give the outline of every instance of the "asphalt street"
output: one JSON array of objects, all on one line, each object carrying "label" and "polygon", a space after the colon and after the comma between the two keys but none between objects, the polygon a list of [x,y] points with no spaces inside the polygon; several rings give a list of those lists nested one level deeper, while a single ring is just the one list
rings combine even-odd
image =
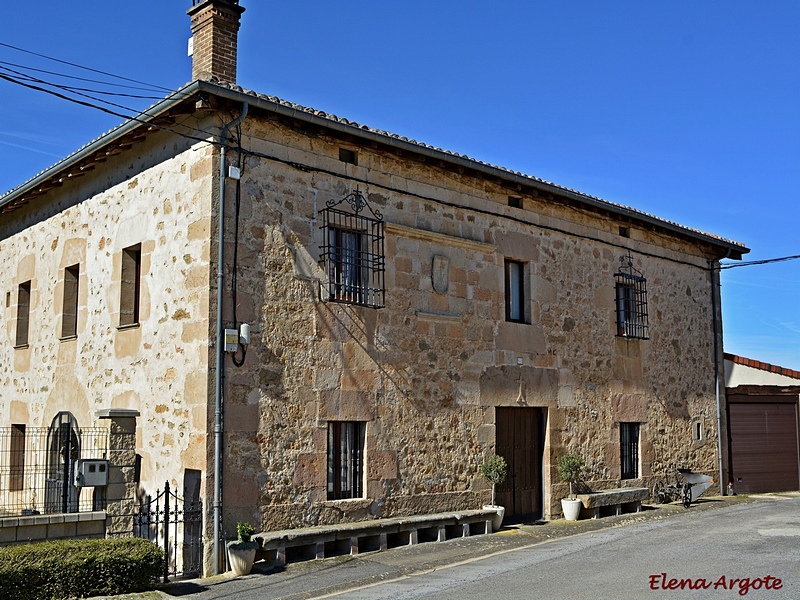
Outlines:
[{"label": "asphalt street", "polygon": [[465,600],[475,598],[547,598],[596,599],[723,598],[746,597],[778,599],[800,598],[800,493],[765,496],[703,499],[688,510],[676,505],[653,507],[636,514],[574,522],[554,521],[546,524],[514,526],[495,534],[425,544],[360,555],[292,564],[277,572],[257,563],[251,575],[235,578],[228,575],[171,584],[158,591],[124,597],[140,600],[160,600],[183,597],[193,600],[235,599],[240,600],[272,599],[303,600],[315,598],[378,599],[428,598]]}]

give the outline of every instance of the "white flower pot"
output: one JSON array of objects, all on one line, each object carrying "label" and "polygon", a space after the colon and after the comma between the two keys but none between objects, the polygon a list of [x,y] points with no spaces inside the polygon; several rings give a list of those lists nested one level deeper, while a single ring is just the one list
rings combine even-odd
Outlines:
[{"label": "white flower pot", "polygon": [[[249,574],[252,568],[254,562],[257,545],[253,542],[251,547],[237,548],[235,544],[228,546],[228,553],[229,563],[232,571],[236,576],[240,576]],[[243,545],[240,541],[239,545]]]},{"label": "white flower pot", "polygon": [[496,512],[495,516],[492,519],[492,531],[497,531],[501,528],[503,519],[504,517],[505,509],[503,506],[495,505],[484,505],[483,508],[485,510],[492,510]]},{"label": "white flower pot", "polygon": [[577,521],[579,517],[582,505],[581,501],[577,499],[573,500],[569,499],[562,499],[561,501],[564,518],[571,521]]}]

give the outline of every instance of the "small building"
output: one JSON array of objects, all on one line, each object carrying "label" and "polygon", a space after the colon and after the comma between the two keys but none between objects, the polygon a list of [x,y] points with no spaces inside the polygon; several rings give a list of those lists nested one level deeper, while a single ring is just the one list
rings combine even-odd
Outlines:
[{"label": "small building", "polygon": [[798,404],[800,400],[800,372],[732,354],[725,353],[725,384],[727,399],[730,453],[730,479],[737,493],[777,492],[800,489],[800,424],[798,420]]},{"label": "small building", "polygon": [[[236,0],[201,0],[192,7],[194,70],[192,83],[0,197],[0,422],[16,429],[17,445],[32,428],[76,433],[95,424],[101,410],[138,412],[131,494],[143,498],[165,483],[203,501],[206,538],[233,536],[238,519],[264,530],[474,508],[488,502],[490,490],[479,474],[480,462],[495,451],[507,459],[511,474],[497,495],[510,519],[559,517],[565,488],[554,467],[563,452],[578,452],[586,459],[585,484],[595,489],[647,486],[678,466],[718,476],[727,459],[727,442],[717,429],[722,367],[718,260],[748,253],[746,246],[558,185],[235,85],[236,34],[243,9]],[[10,493],[24,506],[42,503],[22,479]],[[64,466],[63,454],[55,453],[54,471]]]}]

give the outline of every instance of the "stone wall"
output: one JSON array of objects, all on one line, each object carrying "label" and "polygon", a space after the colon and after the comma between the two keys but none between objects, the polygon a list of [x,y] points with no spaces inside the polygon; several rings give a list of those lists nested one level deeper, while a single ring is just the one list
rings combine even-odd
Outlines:
[{"label": "stone wall", "polygon": [[[98,168],[72,179],[0,220],[0,415],[0,423],[47,427],[59,410],[71,411],[80,427],[98,426],[97,411],[126,408],[141,413],[138,430],[129,452],[141,456],[138,486],[128,483],[139,497],[155,493],[167,480],[181,490],[185,468],[206,471],[207,404],[209,384],[209,322],[212,147],[202,143],[193,148],[186,142],[157,132],[128,152],[112,156]],[[141,287],[138,326],[119,328],[121,259],[123,248],[141,244]],[[77,336],[61,338],[65,267],[80,265]],[[29,344],[23,348],[14,348],[18,285],[32,281]]]},{"label": "stone wall", "polygon": [[[489,488],[478,475],[479,464],[495,445],[494,406],[547,407],[547,430],[544,457],[545,516],[557,516],[564,489],[553,469],[557,456],[568,450],[584,454],[587,464],[586,485],[597,489],[620,486],[619,422],[641,422],[641,477],[624,484],[645,485],[676,465],[714,474],[716,457],[711,286],[706,257],[694,244],[627,224],[629,237],[620,236],[621,223],[550,198],[524,196],[522,210],[507,206],[509,190],[494,182],[374,148],[355,147],[321,135],[309,136],[254,118],[245,122],[250,148],[262,155],[247,157],[242,185],[239,316],[253,325],[246,365],[228,370],[226,507],[229,527],[237,518],[260,519],[264,529],[480,506],[488,500]],[[386,221],[386,308],[372,309],[318,301],[320,222],[316,214],[330,200],[339,200],[358,186]],[[326,501],[326,433],[328,420],[367,421],[366,499],[346,501]],[[650,340],[615,338],[614,275],[627,251],[647,279]],[[528,286],[530,325],[504,321],[504,259],[524,261]],[[436,256],[448,259],[449,286],[445,294],[433,290],[432,265]],[[337,160],[341,146],[357,151],[358,166]],[[692,441],[691,421],[702,417],[704,439]]]}]

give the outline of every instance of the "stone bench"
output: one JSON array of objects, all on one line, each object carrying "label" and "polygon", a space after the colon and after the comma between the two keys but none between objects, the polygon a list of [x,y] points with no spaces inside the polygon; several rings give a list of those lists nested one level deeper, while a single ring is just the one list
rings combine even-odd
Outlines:
[{"label": "stone bench", "polygon": [[648,488],[619,488],[575,495],[581,500],[584,509],[593,511],[592,518],[597,518],[601,516],[601,509],[609,507],[618,515],[622,513],[624,508],[631,508],[635,512],[641,512],[641,503],[649,498],[650,492]]},{"label": "stone bench", "polygon": [[283,566],[290,562],[346,555],[355,555],[367,551],[382,551],[390,548],[432,541],[444,541],[448,539],[492,532],[492,518],[496,513],[490,510],[472,510],[457,512],[409,516],[258,533],[252,537],[261,545],[255,559],[271,562],[276,566]]}]

